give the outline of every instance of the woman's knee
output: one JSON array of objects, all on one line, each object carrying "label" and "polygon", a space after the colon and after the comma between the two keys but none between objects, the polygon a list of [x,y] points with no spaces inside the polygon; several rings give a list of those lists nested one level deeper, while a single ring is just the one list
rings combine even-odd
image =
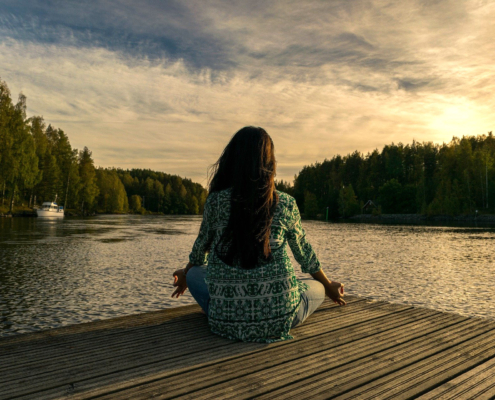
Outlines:
[{"label": "woman's knee", "polygon": [[323,285],[319,282],[315,280],[303,280],[303,282],[307,284],[308,288],[301,296],[301,304],[299,309],[295,317],[293,322],[292,327],[293,328],[303,323],[323,302],[325,298],[325,290]]},{"label": "woman's knee", "polygon": [[325,297],[325,289],[322,283],[319,282],[315,280],[307,280],[303,282],[308,285],[308,289],[305,293],[306,296],[310,302],[320,302],[320,304],[324,301]]},{"label": "woman's knee", "polygon": [[194,266],[189,269],[186,275],[187,284],[190,292],[193,297],[202,308],[206,314],[208,313],[209,293],[207,285],[205,281],[206,275],[206,267],[202,266]]},{"label": "woman's knee", "polygon": [[192,266],[188,271],[186,275],[186,279],[188,286],[195,285],[199,283],[201,284],[203,283],[206,276],[206,271],[205,267],[201,266]]}]

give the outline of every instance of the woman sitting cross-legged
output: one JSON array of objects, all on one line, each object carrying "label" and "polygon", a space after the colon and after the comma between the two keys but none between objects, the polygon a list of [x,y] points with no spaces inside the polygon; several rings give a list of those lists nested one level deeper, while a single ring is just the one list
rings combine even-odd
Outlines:
[{"label": "woman sitting cross-legged", "polygon": [[[345,306],[343,285],[326,277],[312,248],[306,239],[297,205],[294,198],[285,193],[275,190],[274,180],[276,164],[272,139],[263,128],[245,127],[235,134],[214,166],[199,234],[194,244],[187,267],[174,272],[174,284],[176,288],[172,296],[179,297],[188,289],[207,315],[212,332],[231,339],[268,343],[292,338],[289,331],[301,323],[322,304],[326,295],[337,304]],[[314,279],[298,280],[287,252],[287,243],[304,272],[310,274]]]}]

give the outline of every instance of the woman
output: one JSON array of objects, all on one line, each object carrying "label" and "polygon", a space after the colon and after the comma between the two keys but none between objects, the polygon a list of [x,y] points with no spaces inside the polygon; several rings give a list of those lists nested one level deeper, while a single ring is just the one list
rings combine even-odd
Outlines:
[{"label": "woman", "polygon": [[[290,329],[300,324],[323,302],[326,293],[336,304],[345,305],[343,298],[344,289],[342,283],[329,281],[322,270],[315,253],[305,237],[298,208],[294,199],[287,194],[275,190],[274,180],[276,164],[272,139],[262,128],[244,127],[234,135],[213,168],[213,176],[210,182],[209,195],[205,204],[202,224],[185,269],[174,272],[176,291],[171,295],[178,298],[188,287],[192,295],[208,316],[210,328],[215,333],[231,339],[267,343],[293,338],[289,333]],[[304,272],[309,273],[315,279],[300,281],[296,278],[293,267],[287,253],[287,242]]]}]

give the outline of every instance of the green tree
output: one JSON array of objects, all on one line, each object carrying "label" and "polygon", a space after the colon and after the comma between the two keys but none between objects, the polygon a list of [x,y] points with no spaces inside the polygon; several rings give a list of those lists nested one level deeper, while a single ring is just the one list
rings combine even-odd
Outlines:
[{"label": "green tree", "polygon": [[164,190],[163,210],[166,214],[172,213],[172,193],[173,191],[171,186],[168,182]]},{"label": "green tree", "polygon": [[126,171],[119,174],[119,176],[122,182],[123,183],[127,193],[131,195],[136,194],[135,191],[134,184],[134,180],[130,174]]},{"label": "green tree", "polygon": [[129,204],[129,209],[134,212],[141,212],[142,206],[141,201],[141,197],[138,195],[133,195],[130,197]]},{"label": "green tree", "polygon": [[318,203],[316,195],[308,191],[307,190],[305,194],[304,207],[304,211],[305,217],[310,218],[315,218],[317,215],[319,210],[318,205]]},{"label": "green tree", "polygon": [[401,213],[401,204],[403,200],[403,192],[402,185],[395,179],[391,179],[379,188],[379,202],[381,206],[384,213]]},{"label": "green tree", "polygon": [[78,165],[79,163],[80,190],[81,211],[92,210],[95,204],[95,200],[99,193],[99,189],[97,184],[96,173],[91,151],[86,147],[79,154]]},{"label": "green tree", "polygon": [[39,174],[37,178],[37,185],[33,188],[34,196],[38,195],[38,200],[43,200],[40,196],[40,189],[45,188],[39,183],[43,181],[43,174],[45,159],[48,149],[49,143],[45,132],[46,130],[46,126],[43,117],[38,116],[34,116],[30,118],[29,117],[28,121],[33,139],[35,144],[36,154],[38,158],[38,166]]},{"label": "green tree", "polygon": [[102,211],[110,213],[122,213],[128,211],[129,207],[127,195],[124,186],[115,170],[99,168],[96,175],[99,192],[98,201],[98,208]]},{"label": "green tree", "polygon": [[163,203],[165,195],[163,184],[159,181],[154,179],[153,184],[153,196],[152,198],[156,212],[163,212]]},{"label": "green tree", "polygon": [[58,164],[55,156],[47,152],[43,158],[42,171],[43,171],[42,178],[37,190],[40,196],[40,200],[45,201],[53,201],[56,195],[59,199],[63,188],[62,183],[62,175]]},{"label": "green tree", "polygon": [[352,184],[349,184],[348,186],[341,189],[339,193],[339,212],[342,217],[347,218],[360,213],[361,209],[359,202],[353,188]]},{"label": "green tree", "polygon": [[[128,206],[128,199],[134,195],[141,196],[147,207],[156,212],[164,212],[180,214],[202,212],[208,192],[200,185],[189,179],[156,171],[140,169],[124,170],[115,170],[128,196],[124,198],[120,195],[109,195],[108,185],[115,181],[113,175],[109,178],[105,172],[101,174],[102,195],[98,198],[99,191],[92,154],[86,147],[82,152],[72,148],[68,137],[63,130],[46,124],[42,117],[36,115],[26,120],[26,98],[20,94],[17,104],[12,103],[11,95],[6,83],[0,80],[0,190],[3,207],[9,198],[12,207],[14,198],[22,202],[28,199],[30,205],[33,199],[38,201],[51,200],[57,195],[60,202],[67,208],[72,205],[84,211],[94,211],[97,204],[95,200],[102,201],[105,197],[105,208],[111,210],[125,210]],[[113,206],[111,201],[117,201]]]},{"label": "green tree", "polygon": [[293,188],[288,181],[281,180],[279,181],[275,180],[275,185],[276,189],[283,192],[288,194],[293,195]]},{"label": "green tree", "polygon": [[10,163],[13,141],[13,136],[11,133],[9,126],[10,119],[12,112],[12,102],[10,92],[5,82],[0,80],[0,182],[2,186],[2,207],[5,203],[5,198],[7,186],[7,181],[10,176]]},{"label": "green tree", "polygon": [[153,202],[154,192],[154,179],[150,177],[148,177],[144,182],[144,195],[143,208],[145,208],[148,210],[153,211],[157,211],[154,206]]},{"label": "green tree", "polygon": [[78,156],[78,152],[75,148],[73,151],[72,149],[72,154],[70,162],[68,165],[68,172],[66,188],[64,196],[64,207],[68,209],[71,205],[76,206],[79,202],[79,196],[81,188],[81,180],[79,174]]},{"label": "green tree", "polygon": [[0,143],[1,147],[0,166],[2,171],[1,176],[4,186],[10,189],[10,210],[12,213],[14,202],[14,198],[19,190],[29,189],[34,186],[39,175],[38,164],[38,160],[35,149],[35,144],[26,120],[26,98],[21,94],[16,105],[13,104],[10,97],[10,93],[5,83],[0,81],[0,124]]},{"label": "green tree", "polygon": [[68,190],[71,183],[71,177],[73,182],[78,179],[75,175],[76,170],[73,165],[78,161],[74,157],[74,153],[70,144],[69,138],[67,136],[61,129],[53,129],[52,142],[52,149],[51,153],[55,156],[57,165],[58,165],[60,172],[61,185],[59,196],[65,207],[67,207],[67,199],[69,190]]},{"label": "green tree", "polygon": [[199,204],[198,200],[194,194],[188,193],[186,196],[186,203],[189,215],[190,214],[191,214],[195,215],[199,213]]}]

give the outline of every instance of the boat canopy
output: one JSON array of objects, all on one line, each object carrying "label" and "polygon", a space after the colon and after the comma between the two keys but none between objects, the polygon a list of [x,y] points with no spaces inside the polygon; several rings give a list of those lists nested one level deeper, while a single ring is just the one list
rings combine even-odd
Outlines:
[{"label": "boat canopy", "polygon": [[52,202],[43,202],[42,205],[42,209],[46,209],[57,210],[60,208],[60,209],[63,207],[59,207],[56,203]]}]

